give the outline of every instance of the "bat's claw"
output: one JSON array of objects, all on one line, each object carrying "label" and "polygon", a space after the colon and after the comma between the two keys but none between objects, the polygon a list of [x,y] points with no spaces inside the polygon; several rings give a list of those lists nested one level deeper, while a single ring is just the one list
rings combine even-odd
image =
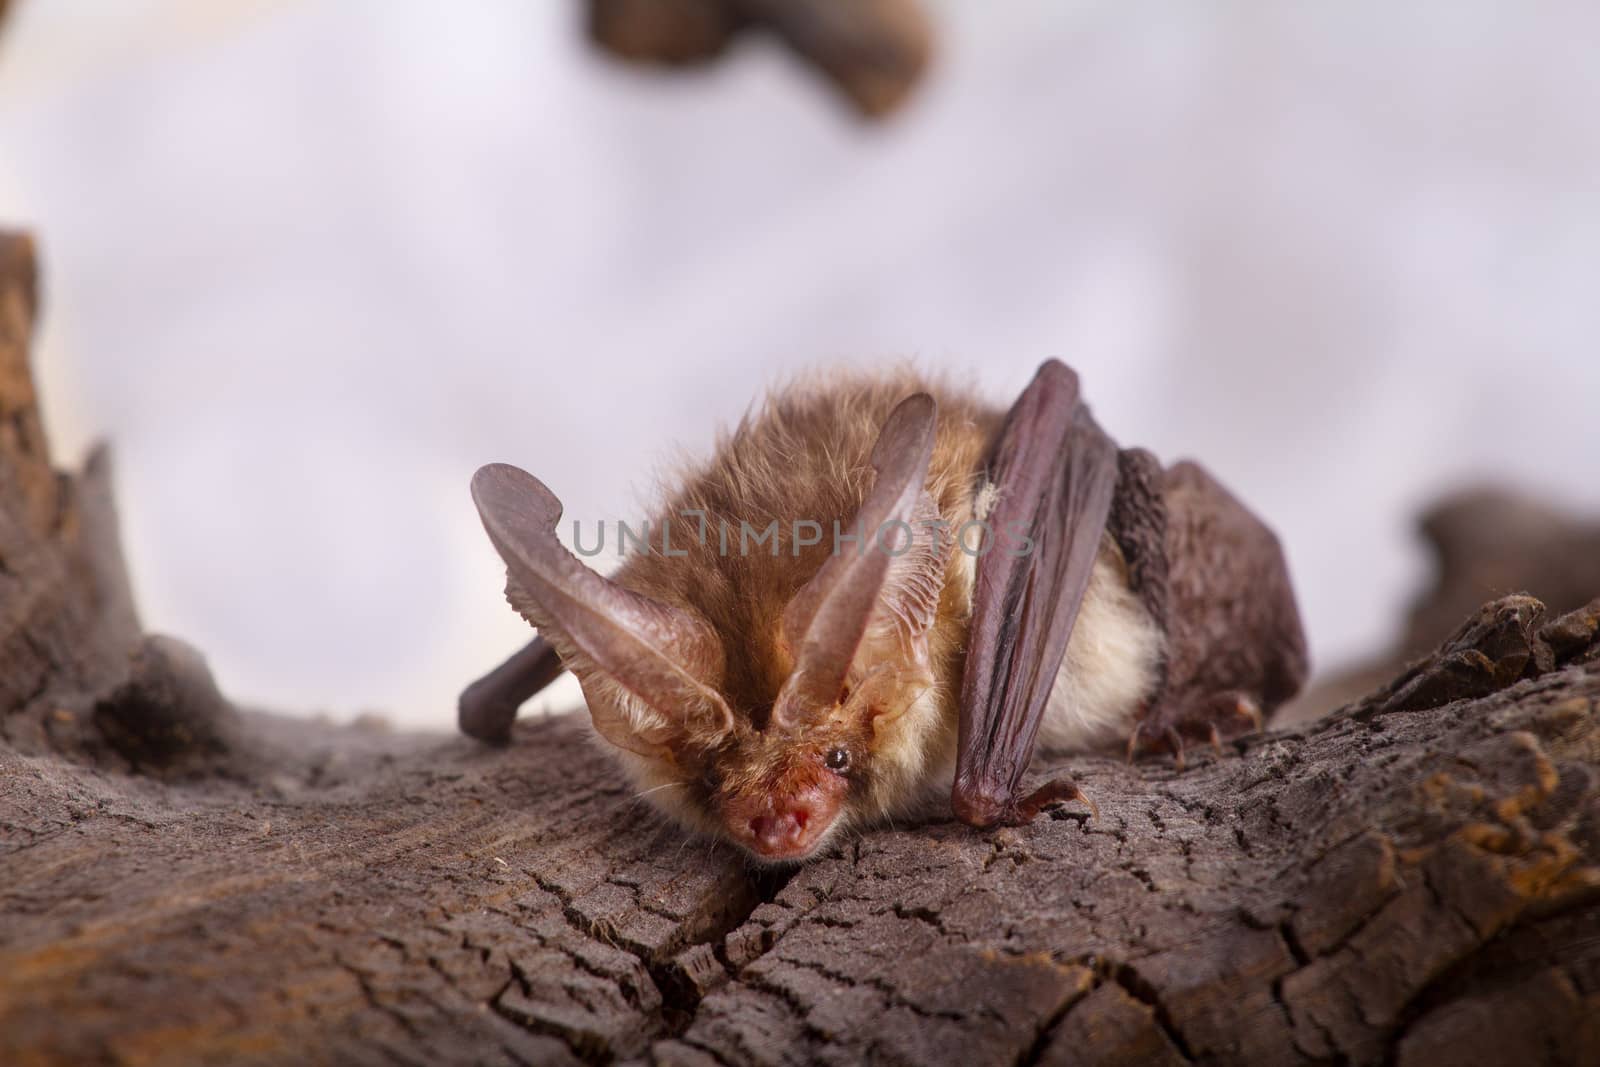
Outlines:
[{"label": "bat's claw", "polygon": [[1032,821],[1046,807],[1053,803],[1074,800],[1084,803],[1089,809],[1092,818],[1099,819],[1098,806],[1071,779],[1059,778],[1045,783],[1031,793],[1016,805],[1007,824],[1012,825],[1023,825]]},{"label": "bat's claw", "polygon": [[1006,787],[984,787],[971,784],[957,787],[952,794],[953,809],[958,818],[969,825],[982,829],[1004,826],[1021,826],[1030,823],[1050,804],[1077,799],[1088,806],[1093,817],[1098,818],[1098,807],[1070,778],[1051,779],[1018,801]]},{"label": "bat's claw", "polygon": [[1183,736],[1175,726],[1168,725],[1164,726],[1150,718],[1146,718],[1137,725],[1130,735],[1126,750],[1127,763],[1131,764],[1138,755],[1147,752],[1152,753],[1165,751],[1173,754],[1176,768],[1181,771],[1185,768]]},{"label": "bat's claw", "polygon": [[1176,705],[1169,703],[1150,710],[1133,730],[1128,740],[1127,753],[1129,762],[1142,752],[1172,752],[1177,770],[1185,769],[1185,741],[1208,742],[1221,754],[1225,740],[1262,730],[1263,716],[1258,702],[1246,694],[1227,692],[1192,704]]},{"label": "bat's claw", "polygon": [[1237,696],[1235,704],[1235,713],[1251,723],[1250,733],[1260,733],[1264,728],[1264,715],[1258,702],[1242,694]]}]

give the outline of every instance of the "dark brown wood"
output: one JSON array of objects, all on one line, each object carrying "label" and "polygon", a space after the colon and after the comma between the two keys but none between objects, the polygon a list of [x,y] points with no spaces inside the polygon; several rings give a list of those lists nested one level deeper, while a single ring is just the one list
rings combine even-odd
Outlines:
[{"label": "dark brown wood", "polygon": [[1421,516],[1417,528],[1431,555],[1434,575],[1409,608],[1402,633],[1393,648],[1364,663],[1328,673],[1278,713],[1275,721],[1284,726],[1311,721],[1391,680],[1413,660],[1445,641],[1462,621],[1486,601],[1518,591],[1539,598],[1553,612],[1568,612],[1600,595],[1600,517],[1576,514],[1548,502],[1502,488],[1486,486],[1454,492],[1436,501]]},{"label": "dark brown wood", "polygon": [[[632,796],[578,714],[517,722],[509,747],[235,712],[220,698],[195,655],[167,639],[141,639],[104,533],[110,526],[103,464],[76,478],[38,478],[39,453],[12,446],[0,453],[0,725],[0,1063],[762,1063],[1181,1064],[1594,1062],[1600,1029],[1600,604],[1552,621],[1529,598],[1506,598],[1475,613],[1442,647],[1361,701],[1313,725],[1191,751],[1182,774],[1167,760],[1065,759],[1039,771],[1070,774],[1098,804],[1099,817],[1062,809],[1023,827],[980,833],[949,818],[866,833],[799,871],[752,871],[727,847],[684,838]],[[5,409],[29,426],[13,350],[0,349]],[[16,257],[1,257],[0,310],[24,308]]]},{"label": "dark brown wood", "polygon": [[932,56],[933,30],[919,0],[589,0],[589,30],[592,40],[613,54],[628,61],[678,66],[704,62],[720,56],[737,34],[748,29],[770,31],[830,81],[862,116],[881,117],[899,108],[921,78]]},{"label": "dark brown wood", "polygon": [[99,733],[88,723],[95,699],[126,672],[128,654],[138,641],[139,627],[121,558],[110,491],[110,463],[104,450],[93,452],[80,475],[73,479],[56,473],[46,442],[28,357],[29,336],[39,301],[34,245],[28,237],[0,232],[0,713],[0,739],[18,751],[84,753],[99,746]]}]

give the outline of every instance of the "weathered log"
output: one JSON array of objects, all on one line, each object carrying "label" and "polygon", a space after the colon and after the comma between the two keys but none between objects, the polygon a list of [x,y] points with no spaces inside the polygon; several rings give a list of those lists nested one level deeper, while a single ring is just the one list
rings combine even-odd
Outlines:
[{"label": "weathered log", "polygon": [[95,699],[127,671],[127,655],[137,642],[140,630],[122,561],[110,491],[110,463],[104,450],[94,451],[78,478],[58,474],[52,466],[28,359],[30,330],[40,302],[32,242],[27,237],[0,233],[0,739],[21,752],[89,752],[101,748],[99,734],[88,722]]},{"label": "weathered log", "polygon": [[1402,633],[1394,646],[1367,662],[1324,676],[1278,713],[1277,722],[1286,726],[1311,721],[1387,682],[1442,641],[1483,602],[1518,590],[1538,598],[1554,613],[1570,612],[1600,594],[1600,519],[1567,512],[1554,505],[1502,487],[1482,486],[1448,494],[1431,505],[1420,518],[1417,528],[1432,556],[1433,578],[1410,606]]},{"label": "weathered log", "polygon": [[614,55],[630,61],[678,66],[706,62],[720,55],[737,34],[750,29],[771,31],[801,58],[828,78],[863,116],[880,117],[896,109],[920,80],[932,53],[933,31],[918,0],[589,0],[589,30],[591,39]]},{"label": "weathered log", "polygon": [[[868,832],[800,870],[753,870],[727,847],[682,837],[632,796],[578,714],[519,722],[508,747],[233,712],[189,653],[157,638],[139,643],[130,607],[81,515],[87,482],[35,476],[42,456],[14,373],[6,378],[0,493],[6,649],[0,702],[0,1063],[414,1062],[901,1063],[1583,1063],[1600,1046],[1600,603],[1550,622],[1538,602],[1516,596],[1484,607],[1438,650],[1365,699],[1315,724],[1189,753],[1189,767],[1097,757],[1058,760],[1098,803],[1099,817],[1061,809],[1028,826],[984,834],[947,819]],[[13,266],[0,308],[23,307]],[[55,729],[52,709],[73,711],[71,729]]]}]

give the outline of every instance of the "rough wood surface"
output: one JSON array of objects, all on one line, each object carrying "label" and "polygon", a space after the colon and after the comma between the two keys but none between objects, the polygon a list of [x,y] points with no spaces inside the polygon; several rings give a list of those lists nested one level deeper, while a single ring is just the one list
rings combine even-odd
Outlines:
[{"label": "rough wood surface", "polygon": [[[1537,600],[1510,596],[1471,615],[1442,647],[1357,704],[1308,727],[1190,752],[1189,767],[1092,757],[1060,761],[1099,805],[1098,819],[1063,809],[1026,827],[984,834],[947,820],[868,833],[798,871],[752,871],[727,848],[683,839],[631,796],[577,714],[520,723],[504,750],[453,737],[395,734],[234,712],[187,648],[162,638],[143,639],[106,553],[104,479],[37,479],[38,442],[0,453],[0,532],[6,552],[0,754],[0,1063],[760,1063],[1179,1064],[1595,1062],[1600,1023],[1600,602],[1551,622]],[[3,379],[7,417],[23,409],[14,373]],[[12,267],[0,306],[16,310],[19,273]],[[37,495],[54,493],[65,511],[37,508]]]}]

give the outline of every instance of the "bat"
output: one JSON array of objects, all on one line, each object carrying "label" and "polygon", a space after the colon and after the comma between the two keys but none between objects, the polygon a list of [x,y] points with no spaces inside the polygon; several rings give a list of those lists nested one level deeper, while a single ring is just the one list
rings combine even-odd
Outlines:
[{"label": "bat", "polygon": [[732,841],[761,863],[797,863],[826,849],[842,832],[925,810],[947,794],[954,815],[977,828],[1024,824],[1053,802],[1088,799],[1065,777],[1024,788],[1034,751],[1172,753],[1181,768],[1186,743],[1246,734],[1301,687],[1309,670],[1305,640],[1284,556],[1275,534],[1194,462],[1163,467],[1146,449],[1122,449],[1093,419],[1072,369],[1048,360],[1006,413],[973,393],[908,371],[838,374],[784,386],[722,439],[710,459],[684,473],[610,578],[589,567],[557,539],[562,504],[538,478],[505,463],[476,472],[471,492],[489,538],[507,566],[506,599],[539,633],[525,649],[463,691],[458,710],[461,730],[488,743],[506,743],[519,705],[567,669],[579,678],[594,727],[650,802],[688,829]]}]

